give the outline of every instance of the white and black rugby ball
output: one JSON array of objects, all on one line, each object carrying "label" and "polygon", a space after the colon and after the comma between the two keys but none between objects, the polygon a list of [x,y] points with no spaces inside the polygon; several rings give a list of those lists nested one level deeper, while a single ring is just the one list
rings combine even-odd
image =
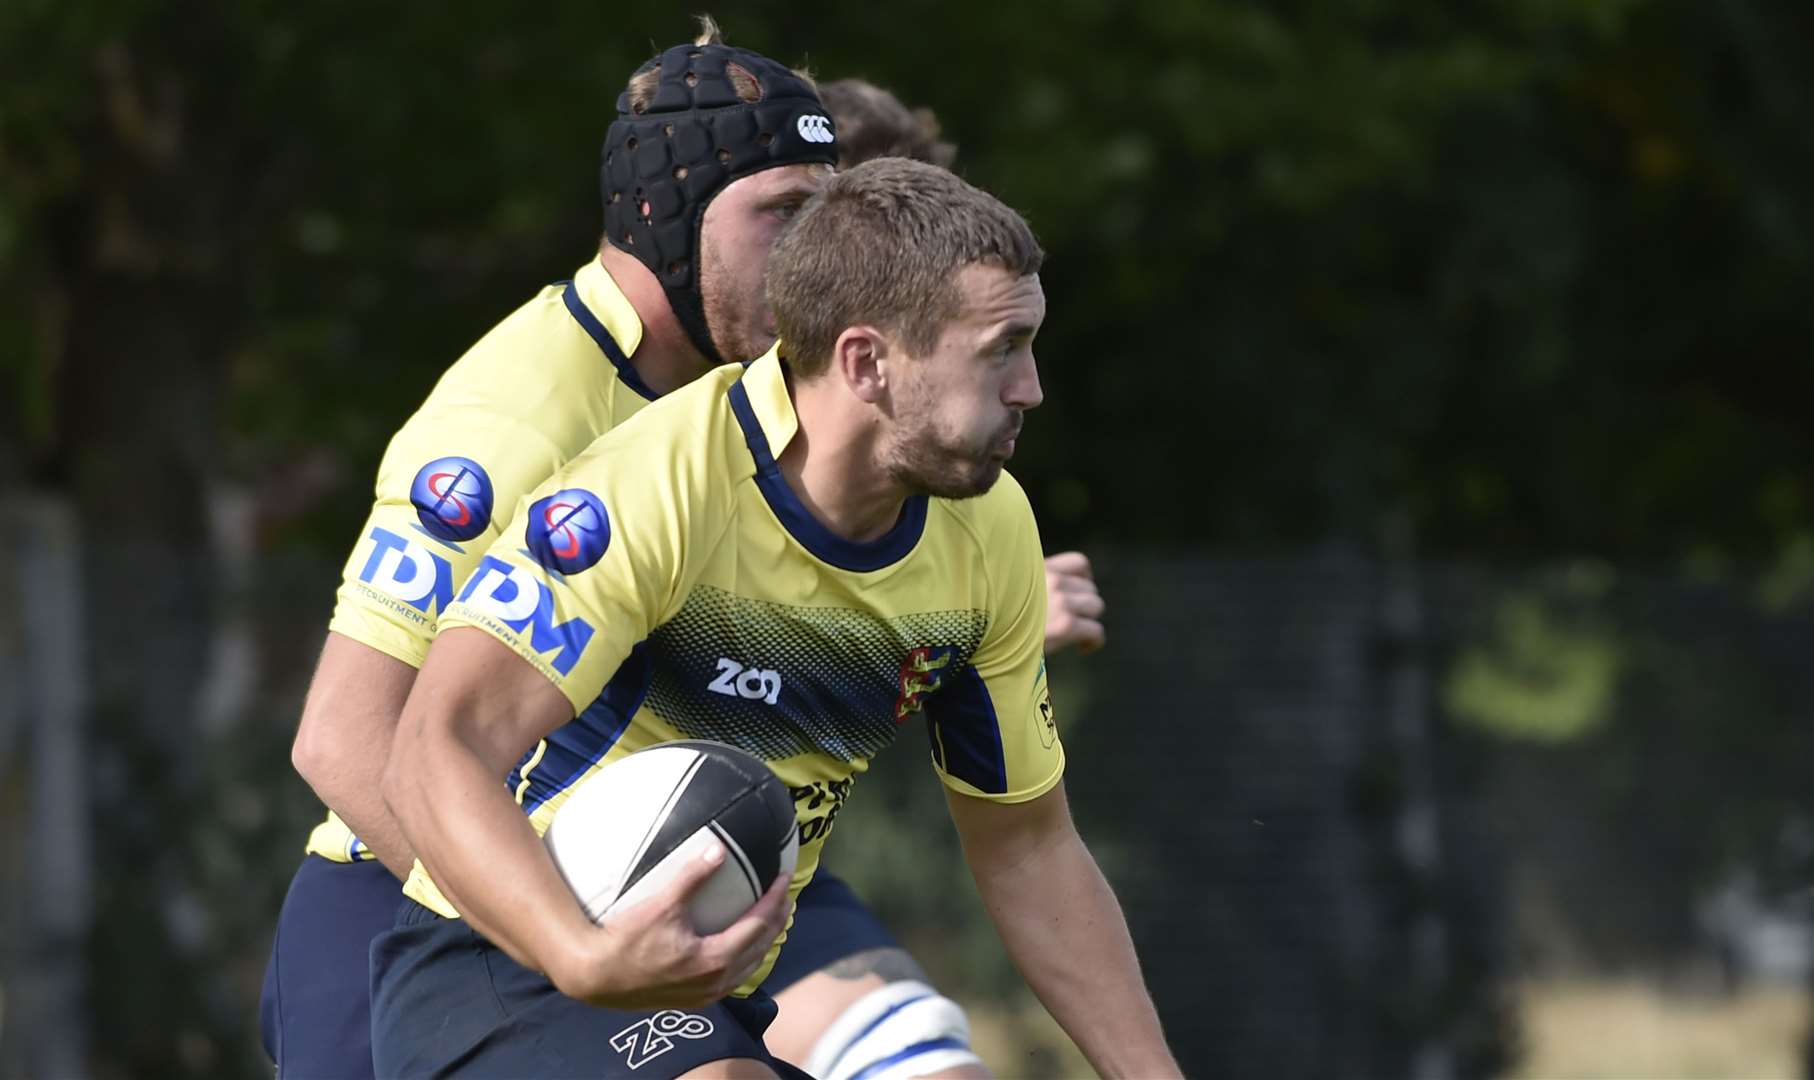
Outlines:
[{"label": "white and black rugby ball", "polygon": [[790,793],[765,763],[744,751],[716,742],[691,739],[645,748],[607,765],[576,787],[555,813],[543,839],[558,869],[594,923],[658,890],[685,859],[698,857],[705,844],[721,843],[727,855],[712,876],[691,895],[688,910],[695,929],[702,934],[718,933],[743,916],[781,872],[793,872],[798,854],[798,834]]}]

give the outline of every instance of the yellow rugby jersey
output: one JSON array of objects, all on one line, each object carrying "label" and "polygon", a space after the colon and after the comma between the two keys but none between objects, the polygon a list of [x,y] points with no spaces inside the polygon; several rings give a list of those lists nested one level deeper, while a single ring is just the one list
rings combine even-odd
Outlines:
[{"label": "yellow rugby jersey", "polygon": [[[567,282],[547,287],[486,334],[444,374],[421,407],[392,438],[379,468],[374,505],[345,566],[330,629],[418,668],[435,633],[437,620],[505,523],[494,508],[510,512],[522,495],[655,397],[627,361],[640,342],[642,327],[631,305],[595,258]],[[373,857],[332,811],[310,836],[307,850],[338,862]]]},{"label": "yellow rugby jersey", "polygon": [[[892,530],[872,543],[849,542],[819,525],[790,489],[774,461],[797,427],[781,363],[772,352],[746,369],[731,364],[672,394],[587,450],[538,490],[483,559],[441,624],[481,628],[522,656],[567,696],[577,716],[527,753],[506,780],[540,834],[573,786],[612,760],[653,744],[689,737],[727,742],[764,759],[792,791],[802,841],[792,894],[805,887],[853,779],[910,722],[925,726],[937,775],[959,793],[1005,802],[1027,801],[1050,790],[1061,778],[1065,756],[1052,723],[1042,655],[1046,597],[1037,528],[1022,488],[1006,473],[988,494],[970,500],[910,499]],[[403,891],[446,917],[459,917],[418,862]],[[761,982],[779,949],[778,943],[742,992]]]}]

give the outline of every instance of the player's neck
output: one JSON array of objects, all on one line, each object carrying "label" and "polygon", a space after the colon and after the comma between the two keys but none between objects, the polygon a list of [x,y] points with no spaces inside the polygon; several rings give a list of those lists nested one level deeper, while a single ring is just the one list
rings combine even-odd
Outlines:
[{"label": "player's neck", "polygon": [[837,392],[830,377],[802,383],[789,375],[788,383],[798,423],[798,429],[776,461],[792,491],[819,522],[836,535],[858,543],[878,539],[896,524],[908,492],[890,478],[878,459],[880,432],[872,411],[853,408],[850,398]]},{"label": "player's neck", "polygon": [[675,316],[665,293],[652,273],[632,256],[607,244],[600,247],[599,261],[634,309],[643,329],[641,340],[635,352],[628,359],[642,381],[656,393],[664,395],[694,380],[714,366],[695,346]]}]

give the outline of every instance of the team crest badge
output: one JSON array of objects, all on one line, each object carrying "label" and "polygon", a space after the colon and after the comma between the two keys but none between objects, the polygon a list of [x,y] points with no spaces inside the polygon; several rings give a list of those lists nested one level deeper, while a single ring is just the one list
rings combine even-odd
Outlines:
[{"label": "team crest badge", "polygon": [[911,649],[899,669],[898,686],[899,691],[893,714],[896,724],[902,724],[911,716],[921,710],[925,696],[938,690],[956,652],[956,646],[924,646]]}]

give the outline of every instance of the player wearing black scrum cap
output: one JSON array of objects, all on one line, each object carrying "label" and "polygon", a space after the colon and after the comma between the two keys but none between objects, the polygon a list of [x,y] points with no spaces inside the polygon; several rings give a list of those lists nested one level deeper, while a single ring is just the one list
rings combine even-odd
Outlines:
[{"label": "player wearing black scrum cap", "polygon": [[[601,179],[607,233],[595,258],[509,315],[453,365],[390,443],[380,467],[372,512],[355,539],[293,750],[294,765],[333,812],[314,830],[280,915],[261,1005],[264,1040],[283,1077],[371,1077],[368,944],[391,926],[413,857],[385,806],[380,782],[399,715],[442,612],[526,494],[592,442],[653,400],[729,360],[754,358],[768,349],[776,336],[761,286],[770,247],[796,209],[823,184],[837,158],[834,128],[808,78],[754,52],[725,46],[710,25],[701,42],[668,49],[632,76],[602,150]],[[667,1064],[709,1049],[710,1043],[681,1037]],[[460,1053],[437,1036],[438,1052]]]},{"label": "player wearing black scrum cap", "polygon": [[630,256],[658,282],[670,314],[700,358],[712,365],[759,356],[774,340],[773,322],[762,296],[761,274],[775,232],[837,162],[833,124],[807,78],[757,54],[718,43],[670,48],[638,71],[618,101],[618,117],[607,132],[601,171],[607,269],[614,267],[613,251]]}]

